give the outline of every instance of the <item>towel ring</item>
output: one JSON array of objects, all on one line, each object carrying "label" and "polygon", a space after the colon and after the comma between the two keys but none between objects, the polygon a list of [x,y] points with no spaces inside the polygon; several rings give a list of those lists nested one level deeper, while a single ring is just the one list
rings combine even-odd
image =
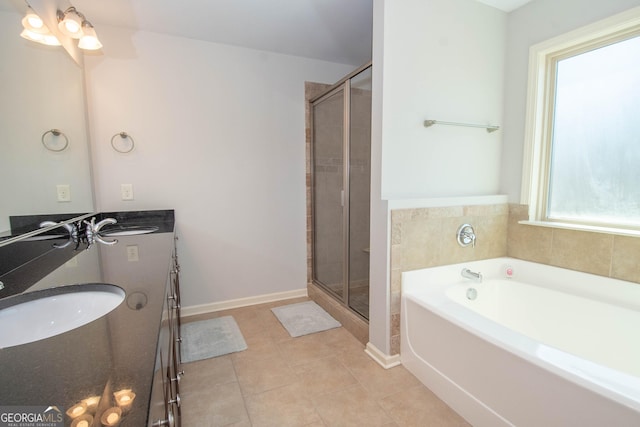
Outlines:
[{"label": "towel ring", "polygon": [[[111,140],[111,144],[114,150],[121,153],[127,153],[131,152],[134,148],[135,144],[134,139],[127,133],[123,131],[112,136]],[[122,141],[128,139],[130,140],[130,148],[126,149],[119,149],[114,141],[117,136],[119,136],[120,137]]]},{"label": "towel ring", "polygon": [[[69,139],[61,130],[57,129],[50,129],[52,130],[45,131],[42,135],[41,139],[42,143],[47,150],[54,152],[60,152],[64,150],[68,147],[69,143]],[[64,145],[60,148],[55,148],[55,145],[51,145],[51,143],[46,141],[46,137],[49,133],[53,137],[57,137],[62,136],[64,139]]]}]

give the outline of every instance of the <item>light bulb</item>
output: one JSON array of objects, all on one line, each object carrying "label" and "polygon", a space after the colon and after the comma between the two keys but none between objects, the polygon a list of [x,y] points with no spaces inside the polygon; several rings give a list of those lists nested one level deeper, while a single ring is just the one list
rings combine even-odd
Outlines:
[{"label": "light bulb", "polygon": [[30,27],[37,29],[42,28],[44,24],[43,22],[38,16],[30,15],[31,16],[27,16],[27,21]]},{"label": "light bulb", "polygon": [[61,32],[66,35],[72,38],[76,39],[80,39],[83,34],[82,23],[82,19],[79,15],[77,11],[72,7],[63,13],[59,11],[58,14],[58,27]]},{"label": "light bulb", "polygon": [[103,47],[97,36],[94,29],[91,24],[84,20],[83,25],[83,35],[79,41],[78,47],[85,50],[97,50]]},{"label": "light bulb", "polygon": [[49,32],[48,28],[44,24],[42,20],[34,11],[31,7],[28,7],[25,15],[21,22],[24,28],[24,29],[37,33],[42,33]]},{"label": "light bulb", "polygon": [[56,36],[52,34],[44,34],[44,38],[43,39],[40,43],[51,46],[61,46],[60,42]]},{"label": "light bulb", "polygon": [[45,45],[52,46],[60,46],[61,44],[57,38],[52,34],[47,32],[46,34],[41,33],[37,33],[27,29],[23,29],[20,36],[28,40],[40,43]]},{"label": "light bulb", "polygon": [[44,39],[44,35],[43,34],[34,32],[25,28],[26,29],[23,29],[20,35],[22,37],[26,39],[31,41],[38,42],[42,41]]},{"label": "light bulb", "polygon": [[72,20],[64,20],[64,25],[67,31],[74,34],[79,32],[81,27],[76,21]]}]

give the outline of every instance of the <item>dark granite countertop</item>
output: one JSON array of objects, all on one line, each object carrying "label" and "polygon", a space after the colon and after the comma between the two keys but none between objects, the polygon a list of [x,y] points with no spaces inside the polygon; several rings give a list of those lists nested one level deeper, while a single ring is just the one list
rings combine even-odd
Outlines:
[{"label": "dark granite countertop", "polygon": [[[159,230],[150,234],[114,237],[119,241],[114,246],[96,245],[87,250],[74,251],[69,248],[49,251],[0,277],[7,289],[17,289],[25,286],[21,281],[29,284],[28,291],[79,283],[109,283],[121,287],[126,293],[125,301],[109,314],[74,330],[32,343],[0,349],[0,405],[58,406],[65,411],[84,399],[94,396],[101,396],[100,408],[115,406],[112,393],[122,389],[130,389],[137,394],[131,409],[123,418],[121,426],[146,426],[158,339],[172,252],[174,246],[173,211],[162,211],[171,213],[170,218],[145,220],[139,215],[131,224],[157,225]],[[133,245],[137,247],[138,260],[128,260]],[[127,224],[127,215],[119,215],[119,225]],[[41,280],[37,274],[54,269]],[[52,245],[51,241],[37,241],[36,245]],[[65,415],[65,425],[71,425],[71,419]],[[100,426],[99,420],[92,425]]]}]

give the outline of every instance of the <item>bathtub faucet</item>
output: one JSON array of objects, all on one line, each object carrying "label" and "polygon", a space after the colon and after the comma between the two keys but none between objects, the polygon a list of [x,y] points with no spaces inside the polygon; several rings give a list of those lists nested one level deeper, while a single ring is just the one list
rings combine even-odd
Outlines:
[{"label": "bathtub faucet", "polygon": [[461,272],[461,275],[465,278],[467,278],[480,283],[482,282],[483,278],[482,274],[479,272],[474,272],[467,268],[463,268]]},{"label": "bathtub faucet", "polygon": [[466,247],[470,245],[475,249],[476,241],[476,234],[474,229],[472,225],[468,224],[462,224],[458,229],[456,233],[458,244],[463,247]]}]

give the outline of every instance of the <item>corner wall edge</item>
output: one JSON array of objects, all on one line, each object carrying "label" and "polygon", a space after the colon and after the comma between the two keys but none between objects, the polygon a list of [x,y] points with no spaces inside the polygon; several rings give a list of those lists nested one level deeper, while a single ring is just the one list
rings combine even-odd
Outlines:
[{"label": "corner wall edge", "polygon": [[381,366],[385,369],[389,369],[401,364],[400,355],[398,354],[390,356],[385,354],[381,351],[374,345],[370,342],[368,342],[364,351],[365,353]]}]

